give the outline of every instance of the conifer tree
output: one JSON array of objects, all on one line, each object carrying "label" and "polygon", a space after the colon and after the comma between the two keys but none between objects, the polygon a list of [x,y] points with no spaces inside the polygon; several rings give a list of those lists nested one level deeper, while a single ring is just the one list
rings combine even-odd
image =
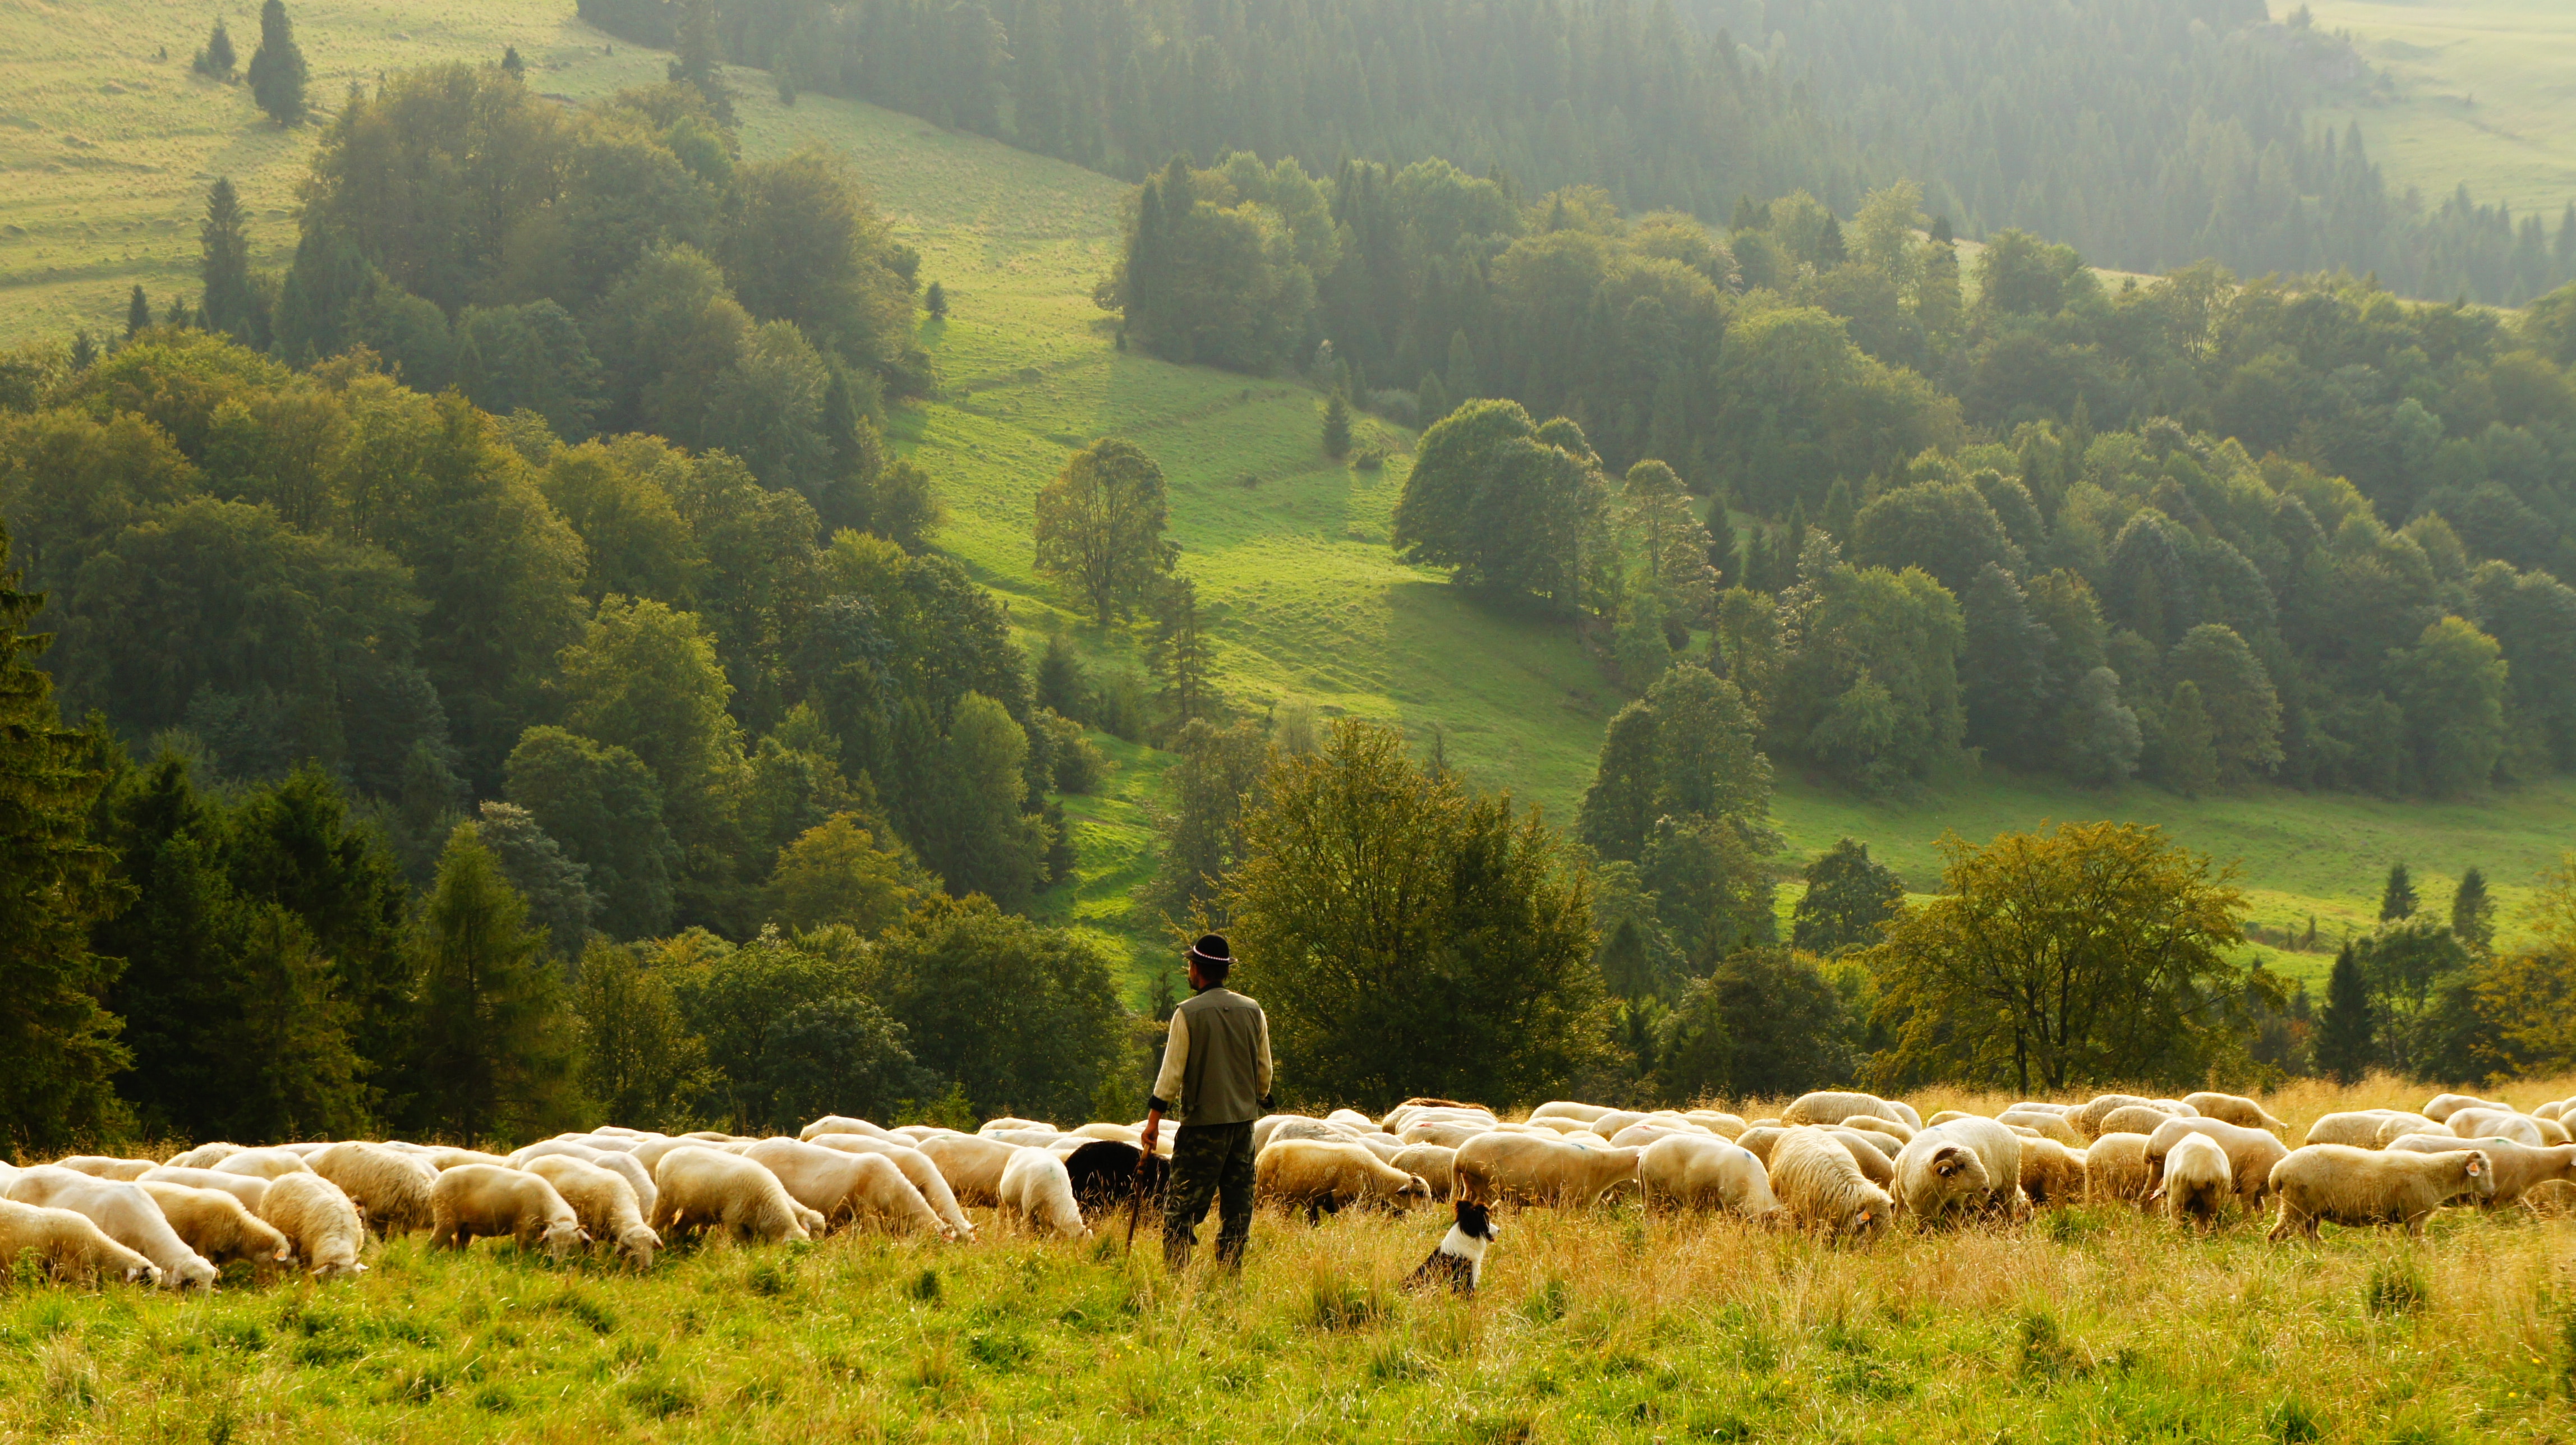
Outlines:
[{"label": "conifer tree", "polygon": [[2417,898],[2406,864],[2401,860],[2392,865],[2385,884],[2378,916],[2383,923],[2413,916],[2417,907]]},{"label": "conifer tree", "polygon": [[2214,785],[2218,771],[2214,735],[2197,683],[2187,680],[2177,684],[2167,707],[2159,753],[2159,777],[2166,787],[2186,798],[2194,798]]},{"label": "conifer tree", "polygon": [[1330,395],[1323,415],[1321,433],[1323,449],[1326,455],[1338,460],[1350,452],[1352,435],[1349,404],[1342,392],[1337,390]]},{"label": "conifer tree", "polygon": [[524,81],[526,65],[514,46],[505,46],[505,53],[499,67],[514,80]]},{"label": "conifer tree", "polygon": [[307,62],[293,36],[292,24],[281,0],[265,0],[261,14],[261,41],[248,66],[247,74],[256,104],[281,126],[298,125],[306,114]]},{"label": "conifer tree", "polygon": [[198,52],[193,63],[195,72],[220,80],[230,80],[237,64],[237,57],[223,20],[218,19],[215,23],[206,46]]},{"label": "conifer tree", "polygon": [[934,280],[929,284],[924,297],[924,308],[932,319],[943,321],[949,316],[949,303],[943,284]]},{"label": "conifer tree", "polygon": [[1463,329],[1454,330],[1449,342],[1445,378],[1449,400],[1453,407],[1478,398],[1484,394],[1470,344]]},{"label": "conifer tree", "polygon": [[719,120],[728,125],[734,120],[729,95],[721,79],[717,18],[713,0],[682,0],[676,26],[676,58],[668,64],[668,79],[692,86],[706,98]]},{"label": "conifer tree", "polygon": [[2495,905],[2479,868],[2472,866],[2464,872],[2455,891],[2451,912],[2451,925],[2454,935],[2465,945],[2482,952],[2491,947],[2493,942]]},{"label": "conifer tree", "polygon": [[71,371],[75,374],[86,371],[98,361],[98,348],[85,327],[75,330],[69,349],[68,360]]},{"label": "conifer tree", "polygon": [[1447,393],[1436,371],[1426,370],[1416,392],[1417,425],[1426,429],[1447,415],[1450,408]]},{"label": "conifer tree", "polygon": [[541,950],[541,936],[529,927],[527,901],[504,880],[497,860],[471,822],[457,825],[440,859],[437,878],[419,923],[421,1123],[470,1139],[528,1136],[556,1126],[570,1089],[573,1037],[560,986]]},{"label": "conifer tree", "polygon": [[1851,545],[1857,509],[1848,479],[1838,477],[1829,490],[1822,511],[1820,522],[1826,532],[1847,546]]},{"label": "conifer tree", "polygon": [[1184,726],[1209,712],[1208,670],[1212,659],[1202,629],[1194,582],[1182,576],[1166,580],[1157,599],[1156,632],[1149,647],[1151,666],[1165,682],[1164,696],[1173,706],[1174,726]]},{"label": "conifer tree", "polygon": [[210,189],[201,234],[202,323],[206,329],[248,342],[254,331],[253,313],[257,304],[250,277],[246,219],[235,188],[228,177],[219,177]]},{"label": "conifer tree", "polygon": [[1715,585],[1721,589],[1742,584],[1744,570],[1739,540],[1729,514],[1729,498],[1726,488],[1720,483],[1710,500],[1706,525],[1709,536],[1709,561],[1717,576]]},{"label": "conifer tree", "polygon": [[1927,331],[1937,337],[1954,335],[1960,330],[1964,309],[1957,252],[1947,216],[1934,218],[1916,300],[1917,317]]},{"label": "conifer tree", "polygon": [[126,336],[130,339],[151,325],[153,320],[151,308],[145,290],[138,282],[131,288],[126,324]]},{"label": "conifer tree", "polygon": [[110,873],[113,856],[89,837],[88,819],[107,778],[94,763],[90,739],[60,725],[49,676],[37,663],[51,638],[27,632],[44,598],[17,589],[18,573],[9,569],[6,525],[0,525],[0,1143],[22,1158],[47,1157],[76,1136],[104,1131],[122,1112],[108,1081],[130,1063],[116,1020],[100,1003],[121,965],[91,952],[90,931],[127,901]]},{"label": "conifer tree", "polygon": [[2348,941],[2340,951],[2330,973],[2326,1002],[2320,1016],[2315,1052],[2318,1069],[2341,1083],[2352,1084],[2366,1072],[2373,1058],[2373,1023],[2367,987],[2355,948]]}]

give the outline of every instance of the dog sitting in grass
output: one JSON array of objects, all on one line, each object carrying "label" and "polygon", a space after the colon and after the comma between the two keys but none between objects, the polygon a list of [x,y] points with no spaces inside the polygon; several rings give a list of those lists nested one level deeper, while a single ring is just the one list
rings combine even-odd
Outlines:
[{"label": "dog sitting in grass", "polygon": [[1457,1294],[1473,1296],[1479,1282],[1485,1253],[1500,1233],[1485,1205],[1462,1197],[1454,1202],[1455,1222],[1434,1251],[1407,1280],[1407,1288],[1437,1287],[1444,1284]]}]

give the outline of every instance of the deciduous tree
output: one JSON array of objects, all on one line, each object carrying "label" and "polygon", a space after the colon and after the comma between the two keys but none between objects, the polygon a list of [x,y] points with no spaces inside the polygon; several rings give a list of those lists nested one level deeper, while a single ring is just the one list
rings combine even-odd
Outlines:
[{"label": "deciduous tree", "polygon": [[1074,589],[1104,626],[1145,600],[1155,579],[1170,572],[1179,550],[1164,537],[1168,519],[1168,493],[1161,469],[1139,446],[1116,438],[1103,438],[1071,456],[1058,476],[1040,491],[1036,504],[1035,536],[1038,570]]}]

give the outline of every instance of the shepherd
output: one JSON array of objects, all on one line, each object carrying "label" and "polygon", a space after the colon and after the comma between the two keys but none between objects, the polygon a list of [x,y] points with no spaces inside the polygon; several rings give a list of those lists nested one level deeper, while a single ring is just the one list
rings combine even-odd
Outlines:
[{"label": "shepherd", "polygon": [[1228,942],[1218,934],[1200,936],[1186,954],[1188,981],[1195,995],[1172,1013],[1165,1055],[1155,1083],[1141,1137],[1140,1170],[1154,1154],[1162,1120],[1168,1111],[1178,1122],[1165,1207],[1164,1242],[1167,1267],[1176,1273],[1185,1268],[1195,1247],[1197,1228],[1213,1199],[1219,1207],[1218,1261],[1239,1271],[1251,1226],[1255,1177],[1253,1123],[1271,1107],[1273,1064],[1265,1014],[1255,1001],[1224,987],[1233,963]]}]

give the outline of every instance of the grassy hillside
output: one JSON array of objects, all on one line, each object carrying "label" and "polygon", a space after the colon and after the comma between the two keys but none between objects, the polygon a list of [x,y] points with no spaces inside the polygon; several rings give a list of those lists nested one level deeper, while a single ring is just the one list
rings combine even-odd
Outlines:
[{"label": "grassy hillside", "polygon": [[2322,116],[2339,127],[2357,117],[2374,157],[2394,180],[2438,200],[2465,182],[2479,202],[2505,201],[2519,215],[2539,208],[2552,225],[2576,190],[2576,24],[2576,9],[2556,0],[2308,0],[2318,26],[2354,32],[2362,54],[2398,81],[2398,99],[2390,105]]},{"label": "grassy hillside", "polygon": [[[1173,534],[1208,611],[1227,697],[1253,714],[1294,695],[1333,713],[1392,719],[1480,784],[1508,787],[1566,821],[1587,780],[1603,723],[1623,699],[1561,627],[1479,606],[1432,573],[1396,564],[1384,543],[1409,438],[1363,418],[1363,437],[1396,453],[1379,472],[1328,463],[1317,444],[1319,397],[1299,384],[1170,365],[1115,349],[1111,321],[1088,298],[1114,249],[1123,188],[1107,178],[864,105],[811,97],[783,108],[752,73],[735,73],[747,149],[762,155],[818,142],[849,155],[952,300],[952,316],[920,333],[942,370],[944,399],[899,414],[893,439],[934,473],[950,514],[937,540],[1006,597],[1029,643],[1061,627],[1104,669],[1139,664],[1133,637],[1070,613],[1034,578],[1028,528],[1034,494],[1075,446],[1114,432],[1154,452],[1173,483]],[[76,320],[104,328],[120,319],[127,285],[193,290],[194,222],[211,175],[233,174],[260,215],[258,239],[274,262],[292,242],[291,196],[313,133],[276,131],[242,93],[186,74],[202,15],[158,0],[113,0],[71,12],[23,3],[0,14],[0,159],[11,168],[0,192],[0,338],[60,333]],[[2473,804],[2435,806],[2279,792],[2188,801],[2142,786],[2107,794],[1983,775],[1890,803],[1785,778],[1779,819],[1800,859],[1848,834],[1866,839],[1919,889],[1937,878],[1936,840],[1952,829],[1973,840],[2047,820],[2112,816],[2162,824],[2191,846],[2241,863],[2260,923],[2302,927],[2311,913],[2328,939],[2369,924],[2386,864],[2402,856],[2433,899],[2468,865],[2485,867],[2510,910],[2529,879],[2570,840],[2576,781]],[[477,0],[436,13],[357,3],[298,6],[299,31],[326,98],[356,75],[441,58],[491,59],[516,44],[541,90],[578,99],[658,77],[663,57],[608,42],[571,19],[562,0]],[[1070,800],[1083,866],[1046,907],[1132,954],[1134,989],[1163,949],[1158,921],[1123,916],[1152,867],[1151,809],[1166,756],[1117,745],[1118,770],[1099,798]],[[2323,957],[2284,959],[2293,973],[2321,973]]]}]

